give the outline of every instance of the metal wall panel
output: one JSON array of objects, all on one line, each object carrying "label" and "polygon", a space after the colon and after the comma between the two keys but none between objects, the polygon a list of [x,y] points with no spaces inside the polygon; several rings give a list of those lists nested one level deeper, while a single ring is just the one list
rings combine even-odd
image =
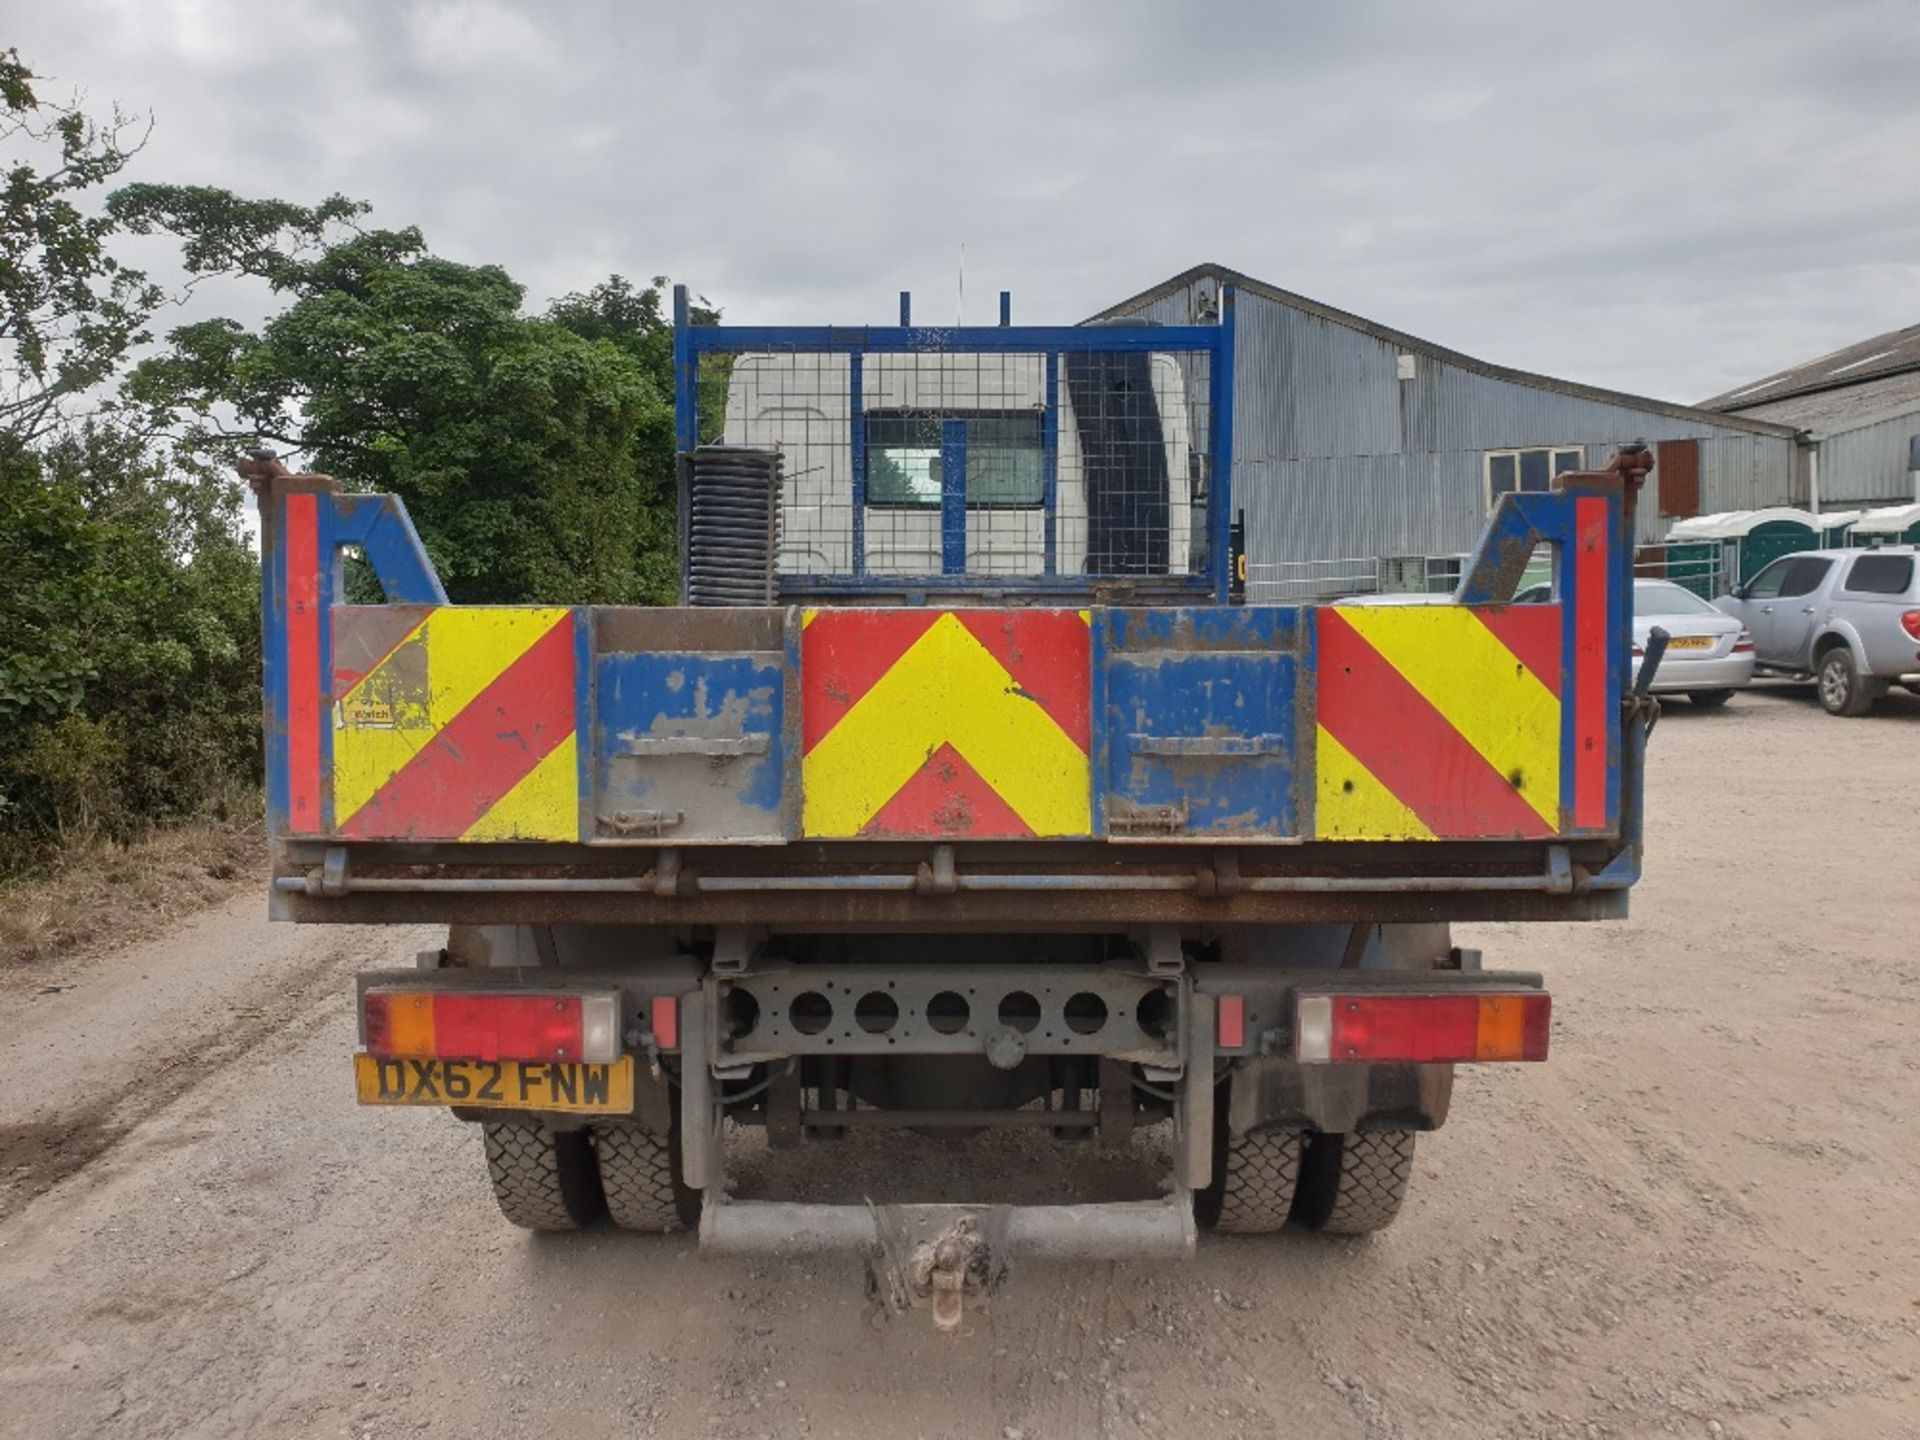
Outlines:
[{"label": "metal wall panel", "polygon": [[1909,465],[1909,438],[1920,433],[1920,406],[1913,411],[1861,427],[1828,435],[1819,445],[1819,474],[1823,508],[1851,507],[1858,502],[1885,505],[1919,500]]},{"label": "metal wall panel", "polygon": [[[1243,289],[1238,293],[1233,504],[1246,513],[1252,600],[1295,598],[1311,590],[1274,588],[1275,568],[1316,561],[1465,551],[1476,540],[1487,513],[1483,460],[1489,450],[1543,446],[1579,446],[1596,466],[1627,440],[1699,439],[1701,506],[1707,511],[1786,503],[1793,488],[1794,444],[1792,440],[1491,377]],[[1210,276],[1137,308],[1138,317],[1170,326],[1205,322],[1217,304],[1217,284]],[[1639,509],[1638,541],[1664,538],[1656,490]],[[1328,579],[1327,593],[1353,587],[1343,579]],[[1402,379],[1402,354],[1411,354],[1411,377]]]}]

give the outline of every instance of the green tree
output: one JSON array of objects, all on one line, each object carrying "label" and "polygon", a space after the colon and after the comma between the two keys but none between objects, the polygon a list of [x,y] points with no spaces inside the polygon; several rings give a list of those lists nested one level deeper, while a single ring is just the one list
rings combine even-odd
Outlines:
[{"label": "green tree", "polygon": [[76,106],[43,101],[35,87],[42,78],[30,70],[13,48],[0,53],[0,145],[5,176],[0,179],[0,428],[22,443],[52,435],[63,424],[63,406],[111,378],[133,346],[148,339],[147,324],[165,296],[142,272],[122,266],[107,249],[118,224],[112,215],[83,209],[88,195],[122,170],[144,142],[145,132],[116,108],[106,122],[98,124]]},{"label": "green tree", "polygon": [[645,311],[609,310],[598,331],[578,312],[568,322],[522,314],[523,290],[499,267],[458,264],[431,255],[417,229],[339,234],[364,212],[338,196],[312,209],[178,187],[134,186],[114,197],[113,212],[135,232],[165,230],[182,236],[190,270],[254,275],[289,303],[257,332],[225,319],[185,326],[170,334],[170,352],[139,365],[126,386],[127,400],[178,437],[187,453],[211,459],[253,439],[296,448],[306,464],[359,488],[395,492],[405,499],[453,600],[467,602],[655,602],[672,596],[671,363],[651,363]]},{"label": "green tree", "polygon": [[56,834],[95,831],[123,837],[156,820],[174,819],[238,803],[255,781],[259,760],[257,564],[239,525],[234,487],[179,470],[122,430],[89,422],[35,454],[10,437],[0,444],[0,665],[0,838],[0,860]]}]

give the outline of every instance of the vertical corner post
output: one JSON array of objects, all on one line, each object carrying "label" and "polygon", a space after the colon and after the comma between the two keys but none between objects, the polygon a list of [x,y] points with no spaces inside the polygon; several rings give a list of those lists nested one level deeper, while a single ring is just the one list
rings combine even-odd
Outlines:
[{"label": "vertical corner post", "polygon": [[697,359],[692,342],[689,295],[685,284],[676,284],[673,289],[673,348],[675,383],[675,417],[676,449],[682,453],[690,453],[698,444]]},{"label": "vertical corner post", "polygon": [[967,462],[966,421],[948,418],[941,422],[941,534],[943,575],[963,575],[966,569],[966,466]]},{"label": "vertical corner post", "polygon": [[1059,443],[1059,358],[1057,352],[1047,351],[1044,360],[1043,460],[1043,575],[1050,577],[1057,575],[1057,511]]},{"label": "vertical corner post", "polygon": [[1209,466],[1209,563],[1213,578],[1216,604],[1228,604],[1231,578],[1231,518],[1232,495],[1234,366],[1236,346],[1236,286],[1224,285],[1220,290],[1218,331],[1209,366],[1210,449]]},{"label": "vertical corner post", "polygon": [[849,357],[849,429],[851,481],[851,564],[854,576],[863,576],[866,572],[865,526],[867,505],[867,449],[864,410],[864,353],[856,349]]}]

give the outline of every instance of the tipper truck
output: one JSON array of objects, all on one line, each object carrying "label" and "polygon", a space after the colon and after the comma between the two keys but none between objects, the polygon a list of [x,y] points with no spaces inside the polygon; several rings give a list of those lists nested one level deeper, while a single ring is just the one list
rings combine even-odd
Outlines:
[{"label": "tipper truck", "polygon": [[[439,1105],[477,1126],[499,1210],[525,1228],[695,1229],[706,1253],[858,1255],[887,1307],[927,1306],[949,1328],[1024,1255],[1071,1259],[1184,1258],[1202,1230],[1368,1232],[1392,1221],[1408,1189],[1417,1137],[1445,1122],[1456,1065],[1544,1060],[1551,1002],[1539,975],[1491,968],[1450,937],[1454,921],[1591,921],[1623,916],[1639,870],[1642,757],[1655,706],[1628,686],[1632,510],[1651,458],[1629,445],[1606,467],[1499,497],[1450,603],[1414,606],[1248,603],[1233,492],[1234,295],[1205,324],[1013,326],[919,327],[827,327],[692,326],[677,292],[674,354],[683,595],[675,607],[450,605],[401,501],[253,461],[263,518],[272,915],[301,923],[446,924],[445,945],[358,976],[357,1098],[366,1105]],[[1142,1199],[1019,1205],[984,1189],[929,1205],[868,1192],[839,1203],[737,1194],[726,1137],[747,1126],[777,1152],[887,1126],[914,1144],[1018,1126],[1038,1143],[1127,1148],[1150,1126],[1166,1173]],[[342,564],[351,553],[378,579],[382,603],[347,603]],[[1552,572],[1543,602],[1511,603],[1523,574]]]}]

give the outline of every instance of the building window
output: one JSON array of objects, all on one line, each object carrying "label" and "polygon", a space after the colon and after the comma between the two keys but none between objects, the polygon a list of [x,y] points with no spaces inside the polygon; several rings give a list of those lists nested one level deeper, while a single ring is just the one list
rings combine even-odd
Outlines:
[{"label": "building window", "polygon": [[1490,510],[1501,495],[1509,493],[1542,493],[1547,491],[1554,476],[1582,468],[1585,453],[1578,447],[1564,446],[1487,452],[1485,463],[1487,505]]},{"label": "building window", "polygon": [[1043,501],[1044,463],[1042,418],[1037,412],[933,414],[929,413],[871,412],[866,416],[868,503],[875,507],[936,508],[941,504],[943,479],[943,420],[964,420],[965,495],[968,509],[1038,507]]}]

